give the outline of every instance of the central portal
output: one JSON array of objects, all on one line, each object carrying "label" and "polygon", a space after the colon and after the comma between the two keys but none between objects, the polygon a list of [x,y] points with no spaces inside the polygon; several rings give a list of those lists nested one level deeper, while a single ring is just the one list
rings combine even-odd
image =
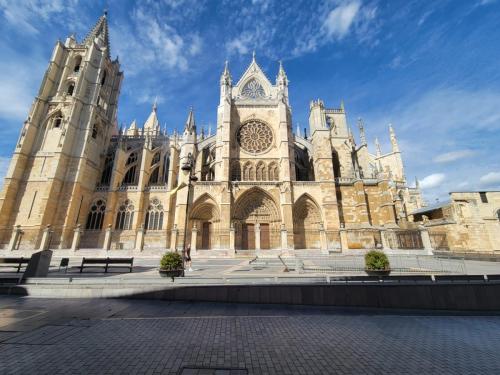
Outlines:
[{"label": "central portal", "polygon": [[279,241],[270,234],[279,230],[281,222],[276,203],[270,194],[259,188],[252,188],[244,193],[235,203],[233,219],[236,229],[235,248],[243,250],[253,250],[257,248],[264,249],[270,249],[279,247]]}]

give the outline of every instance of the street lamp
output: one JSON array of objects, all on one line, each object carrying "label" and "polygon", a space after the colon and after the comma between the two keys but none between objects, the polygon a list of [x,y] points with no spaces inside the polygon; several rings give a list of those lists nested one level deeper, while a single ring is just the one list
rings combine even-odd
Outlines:
[{"label": "street lamp", "polygon": [[[188,187],[185,215],[184,229],[183,244],[183,252],[185,251],[186,247],[187,228],[188,222],[188,211],[191,193],[192,182],[199,179],[193,174],[194,158],[190,152],[187,157],[187,161],[181,166],[181,170],[189,172],[189,175],[187,189]],[[184,269],[185,258],[183,255],[183,267]]]}]

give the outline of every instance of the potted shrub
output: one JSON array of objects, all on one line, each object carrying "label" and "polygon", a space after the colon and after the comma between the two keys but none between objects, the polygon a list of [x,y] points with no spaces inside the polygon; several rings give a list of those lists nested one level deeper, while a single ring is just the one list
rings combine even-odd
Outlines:
[{"label": "potted shrub", "polygon": [[390,274],[390,264],[387,256],[384,252],[375,250],[371,250],[365,254],[365,271],[368,275],[373,276],[385,276]]},{"label": "potted shrub", "polygon": [[164,254],[160,261],[160,265],[159,272],[162,277],[171,277],[173,282],[175,277],[183,276],[184,271],[182,258],[180,254],[176,252],[169,252]]}]

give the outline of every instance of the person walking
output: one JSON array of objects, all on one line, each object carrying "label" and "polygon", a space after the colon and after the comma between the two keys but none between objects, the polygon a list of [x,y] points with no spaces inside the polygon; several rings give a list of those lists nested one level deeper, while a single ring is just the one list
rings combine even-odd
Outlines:
[{"label": "person walking", "polygon": [[192,262],[190,254],[191,250],[191,245],[189,244],[187,244],[185,251],[184,257],[185,265],[188,269],[189,272],[192,272],[193,270],[191,266],[192,266]]}]

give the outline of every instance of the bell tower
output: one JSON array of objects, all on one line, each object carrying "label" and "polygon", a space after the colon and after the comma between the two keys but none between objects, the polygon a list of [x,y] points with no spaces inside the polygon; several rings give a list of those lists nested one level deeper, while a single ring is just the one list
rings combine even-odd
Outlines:
[{"label": "bell tower", "polygon": [[[50,61],[39,90],[21,130],[5,180],[4,188],[0,196],[0,243],[15,248],[22,247],[39,248],[43,231],[50,227],[51,247],[69,247],[74,229],[90,200],[96,184],[110,138],[116,131],[116,117],[118,97],[123,76],[118,60],[111,61],[107,17],[105,12],[80,44],[72,34],[64,43],[58,41],[55,46]],[[18,241],[11,241],[14,227],[19,236]]]}]

